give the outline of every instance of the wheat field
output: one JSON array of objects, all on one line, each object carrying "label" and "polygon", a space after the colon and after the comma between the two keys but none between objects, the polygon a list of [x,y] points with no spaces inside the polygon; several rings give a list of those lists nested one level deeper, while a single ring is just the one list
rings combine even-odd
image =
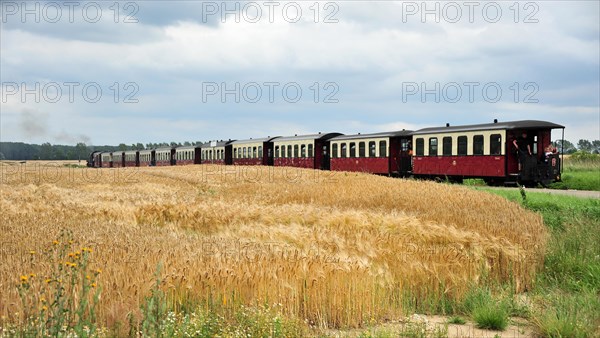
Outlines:
[{"label": "wheat field", "polygon": [[242,305],[275,304],[286,314],[320,327],[361,327],[364,323],[398,317],[407,302],[461,298],[470,286],[483,283],[510,282],[518,293],[532,287],[535,273],[542,265],[547,235],[541,217],[497,196],[452,185],[389,178],[357,173],[335,173],[292,168],[220,166],[209,165],[156,168],[85,169],[43,164],[2,167],[1,201],[0,314],[4,321],[18,322],[23,313],[18,291],[19,276],[45,279],[52,268],[40,255],[67,229],[73,234],[73,246],[92,249],[91,267],[102,270],[97,282],[101,289],[97,319],[107,327],[126,322],[129,315],[139,316],[141,302],[152,287],[158,270],[172,310],[183,310],[191,304],[209,307],[216,303],[223,309]]}]

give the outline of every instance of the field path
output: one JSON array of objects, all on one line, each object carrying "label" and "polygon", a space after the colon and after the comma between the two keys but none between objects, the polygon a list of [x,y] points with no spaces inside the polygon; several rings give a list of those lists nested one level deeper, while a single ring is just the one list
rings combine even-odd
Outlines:
[{"label": "field path", "polygon": [[[560,195],[564,195],[573,196],[581,198],[593,198],[600,199],[600,191],[571,190],[546,189],[544,188],[526,188],[526,192],[535,192]],[[485,187],[490,189],[507,190],[515,190],[519,188],[511,187]]]}]

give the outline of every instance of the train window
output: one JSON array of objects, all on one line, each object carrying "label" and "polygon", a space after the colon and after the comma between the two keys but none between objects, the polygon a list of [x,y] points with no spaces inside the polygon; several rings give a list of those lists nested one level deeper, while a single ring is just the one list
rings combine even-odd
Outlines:
[{"label": "train window", "polygon": [[238,158],[237,155],[237,148],[234,148],[233,151],[233,156],[234,158]]},{"label": "train window", "polygon": [[349,157],[354,158],[352,157],[356,157],[356,144],[353,142],[352,141],[349,145],[350,150]]},{"label": "train window", "polygon": [[417,138],[416,141],[416,156],[424,156],[424,139],[422,138]]},{"label": "train window", "polygon": [[346,158],[347,156],[347,147],[346,143],[341,143],[341,158]]},{"label": "train window", "polygon": [[294,152],[293,151],[293,156],[294,158],[298,158],[299,156],[299,149],[297,144],[293,146]]},{"label": "train window", "polygon": [[443,149],[442,150],[443,156],[451,156],[452,154],[452,137],[444,137],[442,141],[443,144],[442,145]]},{"label": "train window", "polygon": [[333,158],[337,158],[338,156],[338,144],[336,143],[332,143],[331,148],[332,146],[331,153],[331,157]]},{"label": "train window", "polygon": [[258,149],[258,154],[257,158],[259,158],[263,157],[263,150],[262,146],[259,146]]},{"label": "train window", "polygon": [[279,146],[275,146],[275,156],[273,157],[278,158],[279,158],[280,154],[280,148]]},{"label": "train window", "polygon": [[483,135],[475,135],[473,138],[473,155],[483,155],[484,153],[484,139]]},{"label": "train window", "polygon": [[359,155],[357,156],[361,157],[365,157],[365,142],[359,142]]},{"label": "train window", "polygon": [[376,157],[376,142],[374,141],[370,141],[369,144],[369,157]]},{"label": "train window", "polygon": [[243,157],[241,158],[247,158],[247,148],[245,147],[241,148],[243,149]]},{"label": "train window", "polygon": [[408,140],[406,139],[402,139],[401,142],[401,151],[403,152],[407,152],[409,150],[408,147]]},{"label": "train window", "polygon": [[433,138],[429,138],[429,156],[438,156],[438,139],[435,137],[431,137]]},{"label": "train window", "polygon": [[467,136],[459,136],[457,139],[458,151],[458,155],[461,156],[466,156],[468,151],[468,140]]},{"label": "train window", "polygon": [[314,145],[310,144],[308,146],[308,157],[312,157],[311,158],[314,156],[313,153],[313,146]]},{"label": "train window", "polygon": [[385,141],[379,141],[379,157],[387,157],[387,142]]},{"label": "train window", "polygon": [[502,135],[498,134],[493,134],[491,135],[490,136],[490,155],[498,155],[502,154]]},{"label": "train window", "polygon": [[305,156],[306,158],[306,145],[302,144],[300,147],[301,152],[300,157],[304,158]]}]

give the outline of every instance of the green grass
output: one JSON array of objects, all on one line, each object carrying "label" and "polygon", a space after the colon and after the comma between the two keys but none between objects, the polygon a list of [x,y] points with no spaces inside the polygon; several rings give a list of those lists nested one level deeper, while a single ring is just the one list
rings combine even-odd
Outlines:
[{"label": "green grass", "polygon": [[472,313],[473,319],[477,324],[477,327],[483,329],[497,330],[501,331],[505,330],[508,325],[508,312],[504,306],[497,304],[489,303],[475,308]]},{"label": "green grass", "polygon": [[577,152],[564,160],[563,166],[562,181],[553,184],[549,187],[557,189],[564,189],[587,190],[600,191],[600,155],[596,154],[591,154],[583,152]]},{"label": "green grass", "polygon": [[549,187],[555,189],[589,190],[596,191],[600,191],[600,169],[596,170],[574,170],[565,168],[562,175],[562,181],[551,184]]},{"label": "green grass", "polygon": [[503,196],[541,214],[550,234],[543,271],[538,274],[535,288],[529,292],[528,297],[532,300],[531,320],[541,335],[548,337],[589,337],[600,336],[600,200],[549,194],[528,192],[526,202],[523,201],[518,190],[493,190],[483,188],[493,193]]},{"label": "green grass", "polygon": [[462,317],[458,316],[454,316],[450,318],[449,317],[448,323],[451,324],[455,324],[462,325],[466,323],[466,322]]}]

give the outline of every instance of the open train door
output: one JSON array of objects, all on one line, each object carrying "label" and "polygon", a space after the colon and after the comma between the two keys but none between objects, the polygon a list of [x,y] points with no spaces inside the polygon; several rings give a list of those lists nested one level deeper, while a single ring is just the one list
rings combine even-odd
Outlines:
[{"label": "open train door", "polygon": [[314,169],[325,170],[330,170],[330,160],[329,151],[330,143],[328,140],[320,139],[315,139],[314,144]]},{"label": "open train door", "polygon": [[272,166],[274,165],[274,146],[273,142],[269,141],[265,141],[267,142],[263,142],[263,147],[264,151],[263,156],[263,165]]},{"label": "open train door", "polygon": [[402,177],[406,177],[412,174],[412,136],[403,136],[400,140],[400,145],[399,164],[398,162],[399,170],[399,175]]}]

